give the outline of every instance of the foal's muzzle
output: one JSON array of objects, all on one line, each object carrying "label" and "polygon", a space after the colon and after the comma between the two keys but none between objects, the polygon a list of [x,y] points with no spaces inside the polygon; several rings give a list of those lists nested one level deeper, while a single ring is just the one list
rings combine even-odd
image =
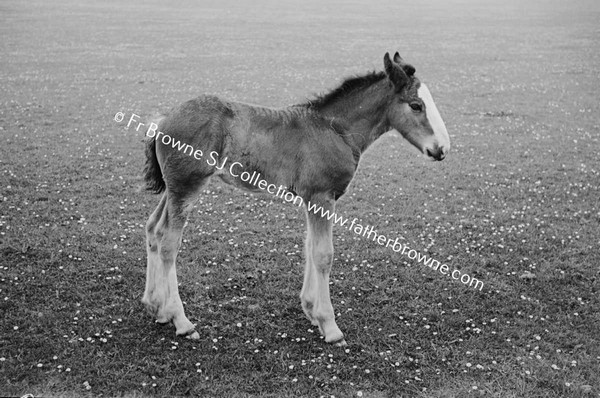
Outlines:
[{"label": "foal's muzzle", "polygon": [[445,148],[436,145],[435,147],[426,149],[426,154],[431,158],[434,160],[439,161],[443,160],[445,158],[447,151]]}]

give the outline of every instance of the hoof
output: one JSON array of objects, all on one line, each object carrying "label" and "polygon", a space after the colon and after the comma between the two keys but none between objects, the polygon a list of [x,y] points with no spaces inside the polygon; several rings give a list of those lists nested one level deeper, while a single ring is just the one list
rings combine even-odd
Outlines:
[{"label": "hoof", "polygon": [[326,343],[341,347],[347,345],[343,333],[339,332],[339,334],[332,335],[327,338],[326,336],[325,341]]},{"label": "hoof", "polygon": [[198,340],[200,337],[198,332],[194,330],[193,333],[185,335],[186,340],[187,339],[194,340]]},{"label": "hoof", "polygon": [[195,327],[191,327],[193,328],[191,329],[186,332],[180,333],[176,333],[177,336],[181,336],[191,340],[198,340],[200,337],[199,333],[195,330]]},{"label": "hoof", "polygon": [[320,328],[322,334],[325,338],[325,342],[330,344],[334,344],[337,346],[341,346],[346,345],[343,332],[339,329],[333,320],[322,322]]},{"label": "hoof", "polygon": [[347,343],[343,337],[342,339],[329,343],[335,345],[337,347],[343,347],[347,346]]}]

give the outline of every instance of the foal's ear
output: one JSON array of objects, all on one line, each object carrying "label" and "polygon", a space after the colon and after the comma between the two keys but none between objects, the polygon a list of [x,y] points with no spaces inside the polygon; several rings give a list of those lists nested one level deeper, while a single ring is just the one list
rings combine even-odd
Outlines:
[{"label": "foal's ear", "polygon": [[396,52],[393,59],[404,71],[408,76],[413,76],[416,71],[416,70],[412,65],[405,63],[405,62],[399,54],[400,53]]},{"label": "foal's ear", "polygon": [[394,85],[397,91],[400,91],[407,84],[409,79],[407,75],[402,68],[391,60],[389,53],[386,53],[384,57],[384,65],[386,74],[390,80]]}]

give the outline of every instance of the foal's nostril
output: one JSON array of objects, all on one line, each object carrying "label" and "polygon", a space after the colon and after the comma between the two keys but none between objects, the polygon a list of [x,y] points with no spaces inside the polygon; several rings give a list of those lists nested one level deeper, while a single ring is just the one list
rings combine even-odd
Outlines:
[{"label": "foal's nostril", "polygon": [[437,147],[433,150],[429,149],[426,150],[428,156],[438,161],[440,161],[444,159],[445,157],[445,153],[443,149],[439,147]]}]

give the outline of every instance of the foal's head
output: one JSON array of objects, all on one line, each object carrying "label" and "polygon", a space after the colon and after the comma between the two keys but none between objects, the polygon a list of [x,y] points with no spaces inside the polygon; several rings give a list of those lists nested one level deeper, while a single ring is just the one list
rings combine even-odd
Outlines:
[{"label": "foal's head", "polygon": [[405,63],[397,52],[391,60],[388,52],[384,57],[385,72],[390,82],[394,92],[392,103],[388,111],[388,119],[391,127],[397,130],[405,138],[422,152],[431,158],[439,161],[443,160],[450,148],[450,143],[448,133],[426,84],[422,84],[414,74],[416,69],[411,65]]}]

